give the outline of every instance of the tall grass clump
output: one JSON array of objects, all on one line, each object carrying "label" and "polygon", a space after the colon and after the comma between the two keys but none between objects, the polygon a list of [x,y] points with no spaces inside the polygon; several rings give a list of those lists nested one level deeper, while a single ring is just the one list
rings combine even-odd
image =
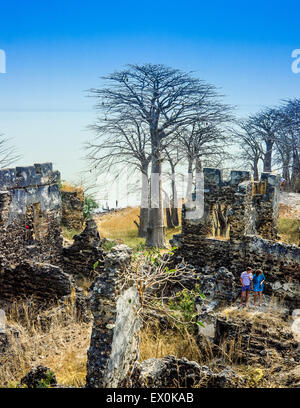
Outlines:
[{"label": "tall grass clump", "polygon": [[90,344],[91,328],[92,323],[79,322],[77,318],[74,304],[72,300],[63,307],[56,306],[45,311],[41,311],[31,298],[26,301],[15,301],[7,314],[7,322],[10,346],[6,353],[1,355],[0,374],[0,387],[17,387],[21,379],[33,366],[44,365],[50,368],[55,373],[58,383],[64,386],[75,387],[81,387],[85,386],[87,350]]}]

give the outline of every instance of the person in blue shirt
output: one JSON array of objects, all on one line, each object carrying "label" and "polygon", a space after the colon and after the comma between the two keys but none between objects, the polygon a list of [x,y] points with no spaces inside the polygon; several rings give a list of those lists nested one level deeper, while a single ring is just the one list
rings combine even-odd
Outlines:
[{"label": "person in blue shirt", "polygon": [[253,278],[253,283],[254,301],[254,305],[256,305],[257,294],[258,296],[259,294],[259,306],[261,306],[263,289],[264,287],[265,277],[262,270],[260,269],[259,269],[255,271],[255,274]]}]

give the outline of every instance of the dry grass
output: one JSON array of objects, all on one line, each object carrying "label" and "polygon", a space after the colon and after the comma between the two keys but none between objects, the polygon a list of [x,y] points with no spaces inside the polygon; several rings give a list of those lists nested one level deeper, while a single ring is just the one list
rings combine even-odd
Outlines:
[{"label": "dry grass", "polygon": [[289,244],[294,244],[298,245],[300,241],[299,231],[300,227],[300,219],[286,218],[279,218],[278,221],[278,233],[281,237],[281,240]]},{"label": "dry grass", "polygon": [[19,312],[16,313],[17,307],[9,314],[7,323],[8,327],[13,327],[19,331],[19,337],[10,336],[10,344],[9,352],[2,356],[2,363],[0,366],[0,387],[15,387],[23,376],[29,371],[32,366],[41,364],[50,368],[55,372],[58,383],[65,386],[80,387],[85,386],[87,351],[90,343],[91,331],[91,324],[76,321],[74,309],[71,304],[65,309],[63,313],[56,313],[52,315],[50,328],[47,331],[43,330],[40,322],[33,317],[35,311],[29,308],[27,304],[24,302],[18,305]]},{"label": "dry grass", "polygon": [[[98,216],[100,215],[95,215],[94,218],[97,224],[99,230],[100,236],[108,238],[113,239],[120,243],[124,243],[133,248],[137,247],[140,243],[145,244],[145,238],[138,237],[138,232],[137,227],[134,223],[134,221],[140,222],[138,216],[140,211],[139,207],[129,207],[117,211]],[[166,239],[167,241],[172,238],[173,235],[179,233],[181,229],[180,225],[179,227],[174,228],[166,230]]]},{"label": "dry grass", "polygon": [[134,224],[134,220],[138,221],[139,208],[128,207],[124,209],[114,212],[99,216],[94,217],[98,227],[101,238],[102,237],[113,239],[121,243],[123,242],[132,247],[138,246],[139,242],[145,243],[145,239],[138,237],[138,233],[136,225]]},{"label": "dry grass", "polygon": [[202,355],[197,344],[195,337],[191,335],[188,331],[180,332],[174,329],[161,332],[157,326],[156,330],[152,327],[147,326],[141,331],[140,354],[139,362],[151,358],[162,358],[170,354],[180,358],[185,357],[190,360],[200,362],[202,358]]},{"label": "dry grass", "polygon": [[76,186],[66,182],[67,181],[63,181],[60,188],[62,190],[60,191],[69,192],[77,192],[78,194],[83,196],[84,193],[83,188],[82,186]]},{"label": "dry grass", "polygon": [[272,325],[283,327],[287,324],[282,317],[283,316],[279,313],[284,306],[284,299],[280,299],[272,295],[268,304],[265,309],[261,310],[248,308],[238,309],[235,307],[227,307],[220,311],[220,316],[224,317],[228,320],[232,318],[238,321],[246,320],[251,322],[260,324],[264,322],[267,326]]}]

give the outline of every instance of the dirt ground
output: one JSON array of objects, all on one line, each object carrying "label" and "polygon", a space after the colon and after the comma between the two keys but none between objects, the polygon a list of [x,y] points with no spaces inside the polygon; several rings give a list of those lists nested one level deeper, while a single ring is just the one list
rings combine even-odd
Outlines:
[{"label": "dirt ground", "polygon": [[298,193],[285,192],[281,192],[280,196],[279,217],[284,218],[296,218],[300,219],[300,194]]}]

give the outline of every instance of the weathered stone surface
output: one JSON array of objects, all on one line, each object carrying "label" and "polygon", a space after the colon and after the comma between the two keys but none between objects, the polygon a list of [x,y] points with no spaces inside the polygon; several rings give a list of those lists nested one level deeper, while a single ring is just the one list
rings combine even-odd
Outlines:
[{"label": "weathered stone surface", "polygon": [[51,301],[61,298],[70,294],[72,286],[69,275],[63,272],[61,268],[50,264],[25,261],[23,261],[14,268],[8,269],[4,269],[0,275],[0,297],[2,301],[12,301],[21,298],[27,298],[32,296],[43,303]]},{"label": "weathered stone surface", "polygon": [[212,340],[214,336],[217,311],[220,307],[228,305],[235,301],[240,292],[238,285],[236,283],[234,275],[224,267],[220,267],[216,273],[204,274],[199,276],[199,284],[201,293],[205,295],[206,298],[198,297],[196,307],[198,314],[197,320],[203,322],[204,327],[198,325],[198,332],[200,336],[205,336],[207,339]]},{"label": "weathered stone surface", "polygon": [[34,367],[21,379],[20,384],[23,385],[27,386],[29,388],[38,388],[42,386],[41,383],[42,381],[44,384],[44,386],[56,387],[57,384],[56,377],[53,371],[47,367],[40,365],[35,367]]},{"label": "weathered stone surface", "polygon": [[0,309],[0,334],[2,333],[6,333],[6,315],[4,310]]},{"label": "weathered stone surface", "polygon": [[230,181],[223,181],[219,169],[204,169],[204,214],[201,219],[191,219],[191,206],[183,206],[182,213],[182,234],[175,237],[179,247],[175,252],[173,263],[180,263],[183,259],[194,266],[198,273],[205,273],[207,267],[216,272],[220,267],[224,267],[234,274],[235,280],[238,285],[241,272],[245,270],[247,266],[262,269],[266,277],[265,293],[281,297],[290,302],[291,309],[299,306],[300,298],[300,248],[293,245],[287,245],[274,240],[279,238],[277,234],[279,185],[279,178],[269,173],[263,173],[259,182],[252,183],[247,172],[232,172]]},{"label": "weathered stone surface", "polygon": [[201,366],[194,361],[190,361],[185,358],[178,359],[174,356],[170,355],[160,359],[152,358],[136,364],[131,378],[132,382],[132,387],[156,388],[199,387],[226,388],[236,387],[244,382],[243,378],[237,375],[234,371],[229,368],[224,369],[221,372],[215,373],[206,366]]},{"label": "weathered stone surface", "polygon": [[256,362],[267,366],[269,362],[266,356],[276,356],[277,360],[285,361],[286,365],[290,361],[298,361],[300,355],[297,353],[298,343],[294,338],[292,331],[288,325],[283,325],[280,320],[273,319],[270,325],[268,319],[261,315],[261,318],[258,318],[253,321],[246,316],[242,317],[236,317],[227,318],[219,316],[216,321],[216,325],[214,342],[217,346],[225,348],[225,352],[230,353],[236,361],[245,363]]},{"label": "weathered stone surface", "polygon": [[0,332],[0,353],[5,353],[9,348],[9,339],[7,333]]},{"label": "weathered stone surface", "polygon": [[[63,267],[64,271],[73,275],[92,276],[96,273],[100,273],[103,269],[104,252],[101,246],[101,241],[95,221],[93,219],[86,221],[86,227],[82,233],[74,236],[74,243],[70,246],[63,249],[63,257],[64,255]],[[97,267],[93,267],[97,261]]]},{"label": "weathered stone surface", "polygon": [[124,244],[113,248],[107,255],[104,261],[104,270],[102,274],[97,277],[93,285],[91,300],[91,309],[94,317],[94,321],[90,347],[88,351],[87,372],[87,386],[92,388],[115,387],[122,385],[126,380],[127,375],[138,357],[139,350],[138,343],[139,339],[138,334],[140,323],[138,314],[139,304],[139,296],[136,288],[125,282],[123,273],[130,264],[132,250]]},{"label": "weathered stone surface", "polygon": [[58,264],[61,258],[62,250],[62,241],[60,225],[60,220],[61,198],[58,183],[60,176],[59,172],[53,171],[51,162],[27,167],[18,167],[15,169],[5,169],[0,171],[0,226],[1,230],[0,241],[0,267],[10,267],[19,263],[20,259],[35,259],[41,261]]},{"label": "weathered stone surface", "polygon": [[62,225],[69,229],[79,230],[83,227],[84,221],[83,211],[84,207],[84,196],[83,191],[77,190],[79,191],[65,191],[61,190],[62,202]]},{"label": "weathered stone surface", "polygon": [[292,314],[292,318],[293,320],[291,328],[292,331],[297,342],[298,341],[300,344],[300,309],[295,309]]}]

